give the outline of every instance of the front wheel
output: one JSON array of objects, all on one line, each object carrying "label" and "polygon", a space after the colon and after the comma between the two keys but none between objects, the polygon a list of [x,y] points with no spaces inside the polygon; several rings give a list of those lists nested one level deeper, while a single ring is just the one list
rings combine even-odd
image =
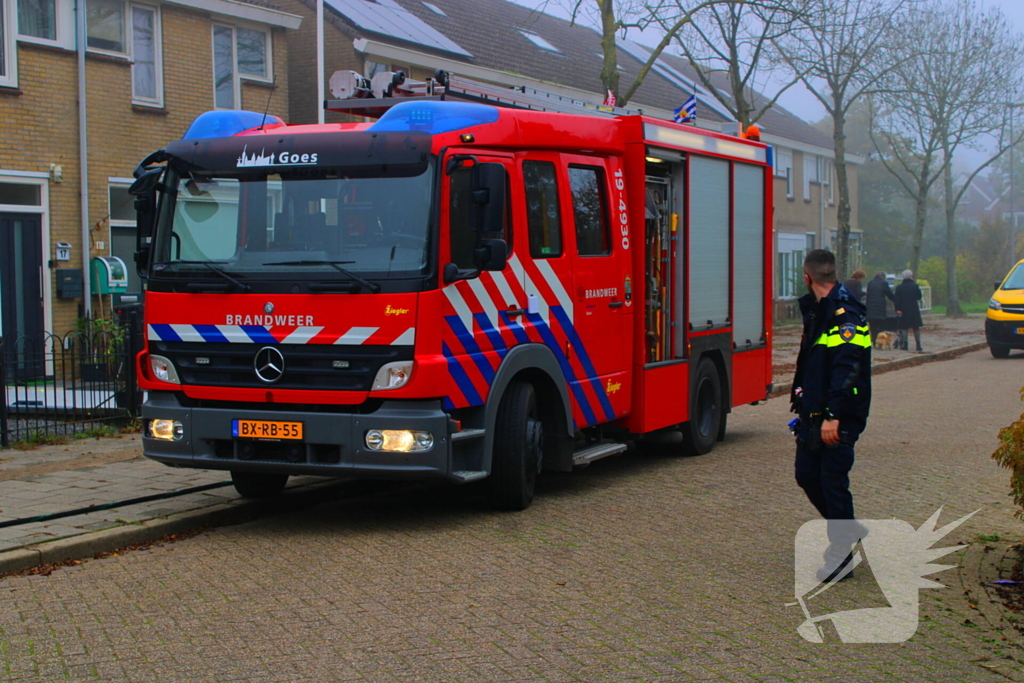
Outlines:
[{"label": "front wheel", "polygon": [[542,462],[543,427],[538,415],[535,391],[531,384],[516,380],[509,385],[499,407],[497,416],[490,477],[487,478],[490,504],[497,509],[514,511],[526,509],[531,503],[534,497],[536,481]]},{"label": "front wheel", "polygon": [[989,342],[989,346],[991,354],[994,358],[998,358],[1000,359],[1009,357],[1010,347],[1005,345]]},{"label": "front wheel", "polygon": [[724,413],[721,384],[716,367],[710,359],[705,358],[699,363],[693,385],[690,404],[690,421],[683,424],[684,449],[688,455],[703,455],[713,450],[715,442],[719,439]]},{"label": "front wheel", "polygon": [[238,494],[244,498],[264,498],[276,496],[282,492],[290,475],[285,474],[232,471],[232,482]]}]

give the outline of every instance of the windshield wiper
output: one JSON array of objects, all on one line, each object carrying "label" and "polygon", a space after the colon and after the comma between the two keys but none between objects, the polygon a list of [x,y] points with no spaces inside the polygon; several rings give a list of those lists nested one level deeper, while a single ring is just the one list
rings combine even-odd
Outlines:
[{"label": "windshield wiper", "polygon": [[223,270],[219,268],[212,263],[207,261],[189,260],[178,260],[167,263],[170,265],[178,264],[195,265],[203,265],[238,287],[244,291],[248,291],[252,288],[247,284],[240,281]]},{"label": "windshield wiper", "polygon": [[368,289],[373,293],[378,293],[380,290],[380,285],[369,281],[365,279],[353,272],[341,267],[341,264],[349,264],[356,263],[352,261],[305,260],[304,260],[272,262],[260,264],[264,266],[298,266],[327,265],[332,267],[339,272],[355,281]]}]

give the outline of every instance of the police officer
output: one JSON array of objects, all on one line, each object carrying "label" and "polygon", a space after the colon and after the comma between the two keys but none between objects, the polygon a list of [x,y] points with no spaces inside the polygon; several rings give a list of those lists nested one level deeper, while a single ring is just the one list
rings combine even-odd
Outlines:
[{"label": "police officer", "polygon": [[828,521],[829,546],[825,553],[825,566],[817,573],[820,581],[849,577],[847,566],[852,546],[866,534],[866,529],[855,520],[853,501],[849,488],[849,473],[854,461],[854,445],[865,426],[870,404],[870,360],[871,342],[863,304],[837,281],[835,258],[831,252],[819,249],[808,252],[804,261],[804,280],[809,292],[799,300],[804,326],[791,399],[794,411],[799,415],[795,468],[796,480],[820,514]]}]

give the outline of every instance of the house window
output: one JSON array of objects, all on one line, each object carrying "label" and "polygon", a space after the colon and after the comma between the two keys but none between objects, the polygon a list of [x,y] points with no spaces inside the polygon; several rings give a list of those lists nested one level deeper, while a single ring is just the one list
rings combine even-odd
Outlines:
[{"label": "house window", "polygon": [[20,35],[52,41],[57,41],[57,15],[56,0],[17,0],[18,18],[18,31]]},{"label": "house window", "polygon": [[805,201],[811,201],[811,182],[816,183],[818,180],[817,175],[818,165],[816,156],[805,153],[803,163],[803,197]]},{"label": "house window", "polygon": [[132,6],[132,61],[133,101],[144,104],[162,105],[162,61],[160,57],[160,41],[159,16],[155,8],[140,6]]},{"label": "house window", "polygon": [[0,86],[16,86],[15,49],[12,15],[13,2],[9,0],[0,0]]},{"label": "house window", "polygon": [[125,8],[123,0],[88,0],[86,10],[86,20],[87,46],[93,49],[119,53],[126,53],[125,34]]},{"label": "house window", "polygon": [[213,30],[215,106],[221,109],[234,109],[240,107],[240,79],[269,81],[272,72],[270,54],[270,41],[268,32],[247,28],[219,25],[214,25]]},{"label": "house window", "polygon": [[786,197],[792,199],[793,197],[793,175],[792,171],[793,161],[793,154],[791,150],[778,149],[776,156],[775,176],[786,179]]}]

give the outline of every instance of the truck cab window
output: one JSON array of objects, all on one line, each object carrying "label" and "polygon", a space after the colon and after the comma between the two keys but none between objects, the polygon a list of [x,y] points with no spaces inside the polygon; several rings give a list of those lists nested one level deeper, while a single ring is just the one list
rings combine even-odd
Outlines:
[{"label": "truck cab window", "polygon": [[573,199],[573,206],[578,254],[583,256],[606,255],[610,254],[610,242],[608,233],[607,208],[603,170],[597,167],[569,166],[570,187]]},{"label": "truck cab window", "polygon": [[528,229],[531,258],[552,258],[562,255],[561,229],[555,164],[551,162],[528,160],[523,162],[523,178],[525,189]]}]

